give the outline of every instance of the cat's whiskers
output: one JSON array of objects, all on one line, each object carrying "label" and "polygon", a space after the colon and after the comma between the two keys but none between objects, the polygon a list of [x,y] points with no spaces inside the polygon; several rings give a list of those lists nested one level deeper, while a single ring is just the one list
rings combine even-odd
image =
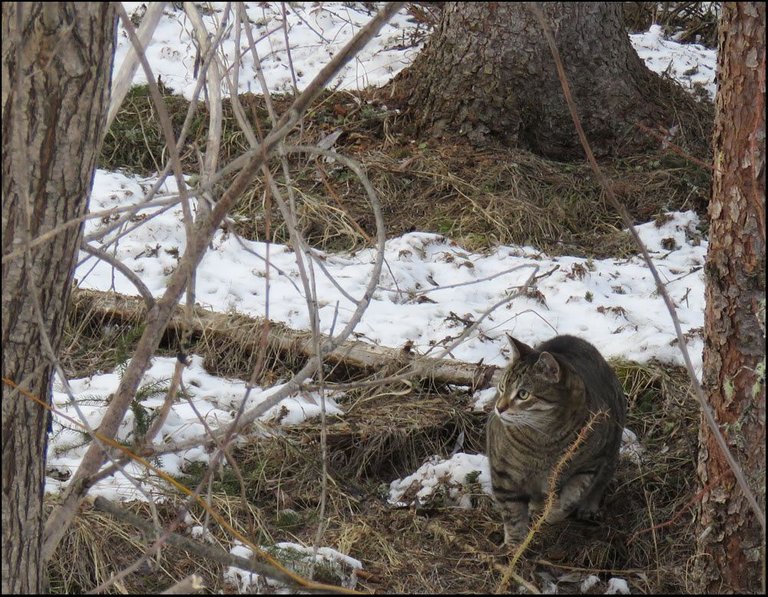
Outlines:
[{"label": "cat's whiskers", "polygon": [[511,427],[524,427],[540,433],[547,433],[548,427],[550,417],[538,413],[534,415],[528,412],[521,412],[513,413],[509,412],[501,413],[496,412],[497,416],[507,425]]}]

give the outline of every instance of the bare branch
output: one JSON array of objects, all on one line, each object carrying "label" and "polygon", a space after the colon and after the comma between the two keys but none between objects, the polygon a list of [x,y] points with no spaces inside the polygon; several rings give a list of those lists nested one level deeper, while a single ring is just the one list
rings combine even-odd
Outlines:
[{"label": "bare branch", "polygon": [[[133,78],[139,66],[139,59],[135,46],[130,46],[118,73],[113,80],[110,103],[105,131],[109,130],[127,93],[131,86]],[[150,42],[167,3],[163,2],[152,2],[148,5],[137,34],[143,52]]]},{"label": "bare branch", "polygon": [[[209,123],[204,162],[200,174],[200,178],[203,183],[208,182],[208,178],[215,173],[218,163],[221,141],[223,116],[221,92],[222,79],[218,59],[214,56],[210,63],[209,68],[198,73],[198,77],[206,79],[206,85],[209,113]],[[202,54],[216,51],[208,39],[208,33],[198,10],[193,2],[184,2],[184,9],[192,23],[196,40]],[[207,213],[209,203],[201,202],[202,213]],[[237,96],[237,89],[231,89],[231,96]],[[222,28],[226,25],[222,22]]]},{"label": "bare branch", "polygon": [[[393,2],[385,5],[380,11],[321,71],[308,87],[296,99],[291,107],[260,145],[260,151],[250,159],[206,218],[198,222],[192,238],[188,239],[187,248],[168,284],[166,292],[147,316],[147,325],[102,422],[105,435],[114,435],[128,408],[177,302],[225,215],[253,178],[277,145],[295,125],[305,110],[343,65],[352,58],[401,7],[402,3]],[[87,491],[87,480],[97,471],[104,459],[103,451],[97,445],[91,445],[58,505],[51,514],[46,525],[43,550],[43,560],[50,558],[75,514],[78,504]],[[296,379],[304,380],[321,365],[318,358],[312,358],[294,380],[287,385],[293,392],[298,386]],[[374,282],[366,295],[368,299],[373,295]]]},{"label": "bare branch", "polygon": [[288,35],[288,21],[287,16],[286,5],[285,1],[280,3],[282,16],[282,26],[289,69],[292,80],[293,92],[294,94],[298,93],[298,87],[295,70],[293,63],[290,42]]},{"label": "bare branch", "polygon": [[[83,215],[69,220],[46,232],[29,241],[28,247],[32,248],[49,241],[55,236],[65,231],[69,228],[79,225],[83,222],[90,219],[101,219],[122,212],[130,212],[133,214],[140,209],[159,206],[171,206],[178,202],[176,198],[168,199],[164,199],[143,203],[137,208],[133,206],[116,207],[95,212],[89,212]],[[26,249],[22,247],[3,256],[1,262],[4,264],[23,255]],[[86,240],[94,240],[90,237],[86,237]]]},{"label": "bare branch", "polygon": [[[156,109],[161,127],[170,155],[182,207],[187,238],[187,242],[192,242],[194,237],[193,224],[193,219],[179,152],[179,148],[175,140],[171,120],[150,66],[134,28],[124,8],[121,3],[116,3],[117,12],[121,19],[137,54],[145,73],[148,83],[150,94]],[[189,291],[188,302],[193,302],[194,271],[190,271],[187,282]]]},{"label": "bare branch", "polygon": [[760,523],[764,533],[766,529],[765,513],[758,503],[753,492],[750,488],[741,467],[735,459],[725,441],[709,406],[706,397],[697,377],[687,349],[686,340],[681,328],[674,304],[644,244],[638,234],[625,208],[617,199],[610,184],[598,166],[582,126],[558,50],[549,26],[539,6],[535,3],[528,3],[528,7],[536,16],[547,40],[555,62],[565,98],[581,142],[591,167],[600,184],[613,206],[621,216],[623,222],[639,249],[655,281],[658,293],[662,297],[671,317],[683,358],[706,422],[724,455],[743,493]]},{"label": "bare branch", "polygon": [[109,264],[125,276],[135,287],[144,300],[149,311],[155,304],[154,298],[149,290],[139,277],[127,266],[124,263],[108,253],[89,244],[83,240],[81,244],[81,250]]},{"label": "bare branch", "polygon": [[[85,237],[89,241],[99,239],[114,230],[119,228],[145,206],[149,206],[150,202],[163,184],[172,166],[172,162],[170,160],[159,174],[155,183],[145,198],[145,202],[130,209],[127,214],[97,234]],[[175,147],[177,154],[185,142],[198,104],[198,98],[205,82],[205,77],[200,76],[192,93],[192,98]],[[201,72],[205,72],[214,56],[214,50],[219,44],[224,32],[224,28],[220,27],[211,43],[210,51],[204,55]],[[213,180],[207,185],[202,185],[198,190],[198,195],[212,188]],[[179,197],[171,204],[175,206],[179,201]],[[190,191],[189,196],[193,196]]]}]

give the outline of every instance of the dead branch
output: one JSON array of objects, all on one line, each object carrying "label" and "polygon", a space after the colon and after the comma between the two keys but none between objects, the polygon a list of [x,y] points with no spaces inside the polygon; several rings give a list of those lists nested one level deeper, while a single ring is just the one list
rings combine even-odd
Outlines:
[{"label": "dead branch", "polygon": [[[490,387],[496,366],[469,363],[447,359],[420,357],[402,349],[378,346],[358,340],[346,341],[325,356],[325,362],[334,366],[338,365],[365,373],[409,365],[412,370],[412,377],[431,382],[468,386],[476,390]],[[255,353],[264,349],[255,331],[263,329],[263,320],[242,315],[234,315],[210,311],[199,306],[195,306],[191,323],[192,338],[208,337],[215,341],[218,337],[228,343],[236,343],[243,351]],[[72,307],[79,317],[91,317],[118,324],[139,324],[146,319],[146,307],[142,298],[91,290],[75,290],[72,299]],[[268,349],[282,355],[296,355],[308,358],[315,356],[309,332],[292,330],[273,322],[269,326]],[[183,325],[182,307],[177,307],[168,323],[167,332],[180,336]]]},{"label": "dead branch", "polygon": [[[119,71],[114,78],[112,87],[111,98],[105,131],[109,130],[127,93],[130,88],[135,74],[139,66],[139,55],[134,47],[130,46]],[[153,2],[148,5],[137,34],[141,47],[146,50],[163,13],[166,2]]]},{"label": "dead branch", "polygon": [[[303,93],[299,95],[271,132],[265,138],[256,155],[252,156],[206,218],[196,224],[194,234],[188,240],[187,249],[169,283],[164,295],[147,315],[147,324],[133,358],[125,373],[102,422],[102,427],[106,436],[113,436],[124,417],[151,358],[161,339],[167,323],[171,318],[190,277],[202,258],[213,236],[234,202],[252,180],[274,149],[298,122],[302,114],[343,65],[355,55],[401,7],[402,3],[394,2],[385,5],[381,10],[321,71]],[[79,502],[87,492],[87,479],[98,470],[105,456],[99,446],[91,445],[60,502],[48,518],[43,545],[43,560],[50,558],[74,516]],[[321,364],[319,359],[313,358],[286,386],[289,390],[314,373]]]},{"label": "dead branch", "polygon": [[541,10],[535,2],[527,5],[537,18],[550,47],[563,90],[565,100],[569,108],[576,130],[590,166],[614,209],[619,213],[625,225],[639,249],[654,279],[658,293],[662,297],[671,317],[682,356],[706,423],[714,437],[736,479],[737,483],[765,533],[766,525],[765,512],[758,502],[747,481],[744,471],[731,452],[718,425],[703,389],[697,377],[687,348],[687,344],[676,313],[676,308],[665,287],[644,243],[637,232],[625,207],[618,200],[611,186],[597,163],[583,128],[573,99],[570,92],[570,86],[553,35]]}]

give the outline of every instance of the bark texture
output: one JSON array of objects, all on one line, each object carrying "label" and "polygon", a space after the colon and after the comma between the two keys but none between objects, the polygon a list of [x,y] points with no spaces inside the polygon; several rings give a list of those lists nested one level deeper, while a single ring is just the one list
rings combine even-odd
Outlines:
[{"label": "bark texture", "polygon": [[[765,505],[765,263],[765,40],[766,8],[764,3],[724,3],[721,19],[718,58],[719,86],[716,109],[714,186],[709,211],[711,220],[707,272],[704,365],[704,384],[713,412],[736,459],[740,463],[759,503]],[[698,474],[703,487],[709,487],[700,505],[697,570],[700,591],[706,593],[729,592],[760,592],[764,590],[765,540],[761,526],[738,487],[726,461],[705,424],[701,424]]]},{"label": "bark texture", "polygon": [[[47,342],[54,352],[58,349],[82,227],[72,226],[25,253],[27,242],[86,212],[106,116],[115,32],[115,11],[110,3],[3,3],[2,10],[2,176],[2,256],[21,250],[21,254],[2,264],[2,375],[49,403],[53,369]],[[44,566],[40,559],[43,523],[44,472],[49,414],[45,409],[4,383],[2,404],[2,593],[37,593],[45,589]]]},{"label": "bark texture", "polygon": [[[507,146],[524,148],[553,159],[580,159],[584,156],[566,104],[551,53],[536,18],[525,3],[471,2],[444,5],[442,18],[429,43],[410,68],[397,77],[394,84],[408,96],[409,109],[417,112],[421,128],[435,135],[458,133],[479,146],[495,141]],[[623,155],[658,147],[659,143],[637,128],[637,122],[654,129],[676,125],[673,102],[678,111],[697,110],[695,101],[673,83],[649,71],[633,49],[623,24],[622,3],[563,2],[540,3],[558,45],[582,122],[596,155]],[[710,140],[708,126],[699,131],[708,147]]]}]

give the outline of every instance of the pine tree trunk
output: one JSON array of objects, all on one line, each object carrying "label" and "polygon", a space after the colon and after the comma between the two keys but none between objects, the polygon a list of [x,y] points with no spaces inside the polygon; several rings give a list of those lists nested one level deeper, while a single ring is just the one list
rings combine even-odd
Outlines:
[{"label": "pine tree trunk", "polygon": [[[401,73],[393,83],[395,92],[407,95],[409,110],[417,112],[421,128],[437,136],[447,133],[460,134],[479,146],[494,141],[510,147],[520,147],[554,159],[582,159],[584,155],[564,98],[552,55],[535,16],[525,3],[471,2],[446,2],[439,25],[412,66]],[[656,129],[675,125],[675,115],[688,110],[707,112],[677,86],[648,70],[632,47],[624,27],[621,3],[572,2],[540,4],[553,32],[583,124],[596,155],[625,155],[658,147],[659,143],[637,127],[637,123]],[[710,129],[706,125],[695,134],[708,149]],[[676,103],[677,113],[665,105],[672,101]]]},{"label": "pine tree trunk", "polygon": [[[108,101],[115,32],[115,8],[109,3],[2,3],[2,106],[3,110],[2,203],[2,257],[17,253],[2,265],[2,376],[50,404],[53,367],[49,352],[58,350],[83,224],[67,227],[46,241],[25,251],[28,242],[86,213],[97,155],[102,139]],[[2,416],[2,593],[38,593],[45,589],[45,566],[40,560],[43,525],[44,474],[49,413],[42,407],[3,381]]]},{"label": "pine tree trunk", "polygon": [[[715,417],[760,504],[765,505],[765,288],[765,39],[766,9],[763,3],[724,3],[721,21],[718,61],[719,81],[714,142],[715,154],[714,186],[709,211],[711,219],[707,272],[704,365],[704,385]],[[705,423],[701,424],[698,474],[702,486],[708,488],[700,505],[696,578],[703,593],[764,591],[765,539],[761,526],[735,482],[727,463]]]}]

